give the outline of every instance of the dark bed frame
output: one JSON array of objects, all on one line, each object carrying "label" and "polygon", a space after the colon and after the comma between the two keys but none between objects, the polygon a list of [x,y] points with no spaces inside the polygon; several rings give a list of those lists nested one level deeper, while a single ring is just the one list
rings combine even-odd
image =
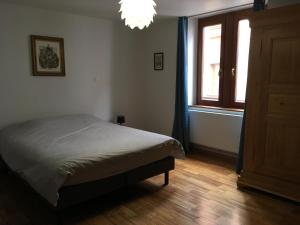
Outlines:
[{"label": "dark bed frame", "polygon": [[[91,200],[118,189],[132,185],[151,177],[164,173],[164,185],[168,185],[169,181],[169,171],[175,169],[175,162],[174,157],[168,157],[163,159],[137,168],[117,175],[102,179],[90,182],[69,186],[62,187],[59,191],[59,198],[58,202],[57,207],[50,206],[56,213],[57,224],[63,224],[63,211],[68,208],[77,204],[85,202]],[[0,158],[0,164],[5,162]],[[10,170],[6,164],[5,167]]]}]

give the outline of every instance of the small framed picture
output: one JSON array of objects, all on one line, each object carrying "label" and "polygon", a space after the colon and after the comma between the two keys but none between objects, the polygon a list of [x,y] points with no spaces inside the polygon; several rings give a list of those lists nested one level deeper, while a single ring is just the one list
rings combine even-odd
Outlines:
[{"label": "small framed picture", "polygon": [[31,39],[32,61],[32,68],[34,76],[65,76],[65,69],[64,46],[64,42],[63,38],[51,37],[31,35]]},{"label": "small framed picture", "polygon": [[162,52],[158,52],[160,53],[154,53],[154,70],[163,70],[164,68],[164,53]]}]

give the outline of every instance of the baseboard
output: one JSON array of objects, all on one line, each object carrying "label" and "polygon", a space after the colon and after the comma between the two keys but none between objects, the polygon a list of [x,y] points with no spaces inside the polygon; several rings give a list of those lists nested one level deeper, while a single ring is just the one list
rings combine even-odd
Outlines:
[{"label": "baseboard", "polygon": [[193,143],[190,143],[190,148],[195,151],[198,152],[205,153],[203,154],[208,154],[212,156],[224,159],[224,160],[229,161],[233,163],[236,163],[238,155],[237,153],[234,153],[223,150],[218,149],[202,145]]}]

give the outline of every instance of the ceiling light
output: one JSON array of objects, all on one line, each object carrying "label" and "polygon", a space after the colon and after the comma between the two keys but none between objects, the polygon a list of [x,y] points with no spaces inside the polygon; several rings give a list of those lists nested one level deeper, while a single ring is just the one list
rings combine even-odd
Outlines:
[{"label": "ceiling light", "polygon": [[136,27],[137,27],[142,30],[144,27],[148,27],[153,21],[153,18],[155,14],[156,16],[156,12],[155,8],[156,4],[153,0],[122,0],[118,3],[120,4],[120,8],[121,16],[122,20],[125,19],[125,25],[129,26],[132,30]]}]

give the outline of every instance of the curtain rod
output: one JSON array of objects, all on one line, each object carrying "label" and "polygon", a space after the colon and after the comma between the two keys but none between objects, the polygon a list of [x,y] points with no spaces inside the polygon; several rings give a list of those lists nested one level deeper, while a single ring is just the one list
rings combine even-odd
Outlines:
[{"label": "curtain rod", "polygon": [[233,9],[242,8],[249,6],[253,6],[253,3],[246,3],[248,4],[244,4],[237,6],[230,7],[222,9],[211,11],[203,13],[193,15],[189,16],[187,16],[188,18],[199,17],[204,15],[217,13],[219,12],[228,11]]}]

